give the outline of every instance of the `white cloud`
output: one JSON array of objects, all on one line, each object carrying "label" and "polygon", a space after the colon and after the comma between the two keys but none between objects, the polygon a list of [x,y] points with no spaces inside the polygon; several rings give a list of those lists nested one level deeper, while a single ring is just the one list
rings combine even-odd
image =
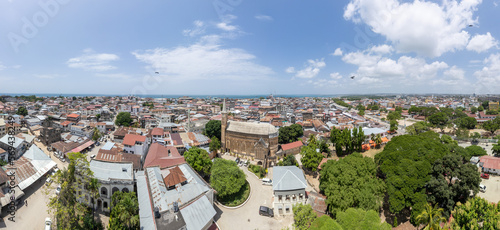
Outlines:
[{"label": "white cloud", "polygon": [[339,48],[337,48],[332,55],[335,56],[342,56],[343,53],[341,49]]},{"label": "white cloud", "polygon": [[466,87],[466,85],[470,85],[468,81],[465,78],[465,71],[461,69],[456,66],[453,66],[445,71],[444,70],[443,76],[442,78],[434,80],[430,83],[433,85],[442,86],[455,86]]},{"label": "white cloud", "polygon": [[318,60],[319,59],[314,60],[310,59],[311,60],[308,60],[305,68],[297,71],[295,77],[302,78],[312,78],[318,75],[321,69],[326,66],[326,63],[322,60],[324,59]]},{"label": "white cloud", "polygon": [[263,21],[271,21],[274,19],[270,16],[266,15],[257,15],[254,17],[258,20]]},{"label": "white cloud", "polygon": [[387,54],[391,53],[393,49],[392,46],[387,45],[383,44],[385,45],[374,46],[369,50],[373,53],[383,54]]},{"label": "white cloud", "polygon": [[476,71],[473,75],[477,78],[476,88],[477,92],[493,94],[498,92],[497,88],[500,86],[500,53],[492,54],[489,57],[485,58],[483,62],[485,66],[480,70]]},{"label": "white cloud", "polygon": [[102,73],[97,73],[96,76],[98,77],[114,79],[130,79],[131,77],[131,76],[126,74],[120,73],[107,74],[106,72],[106,74]]},{"label": "white cloud", "polygon": [[7,67],[3,65],[0,63],[0,71],[6,69]]},{"label": "white cloud", "polygon": [[344,19],[351,20],[356,23],[365,23],[376,33],[383,35],[394,45],[397,51],[402,52],[414,52],[418,54],[433,57],[437,57],[447,52],[464,49],[468,43],[470,35],[464,30],[470,24],[475,24],[477,20],[473,18],[473,14],[482,0],[466,0],[459,2],[455,0],[444,1],[440,4],[428,1],[422,1],[402,2],[398,0],[351,0],[344,11]]},{"label": "white cloud", "polygon": [[359,51],[358,52],[354,52],[346,54],[342,57],[342,60],[347,63],[352,64],[359,66],[371,66],[375,64],[380,58],[380,56],[375,56]]},{"label": "white cloud", "polygon": [[90,49],[86,49],[81,56],[69,59],[66,63],[70,68],[79,68],[90,71],[105,71],[115,69],[117,68],[115,66],[108,64],[113,61],[119,60],[119,56],[114,54],[100,53],[96,53]]},{"label": "white cloud", "polygon": [[271,68],[255,63],[256,57],[250,53],[242,49],[234,48],[223,48],[220,44],[220,38],[212,35],[210,39],[203,36],[198,43],[187,46],[179,46],[171,49],[159,48],[148,50],[131,52],[138,60],[147,64],[149,68],[159,71],[167,77],[176,78],[180,80],[219,79],[235,79],[244,80],[265,78],[274,73]]},{"label": "white cloud", "polygon": [[483,35],[476,35],[470,40],[468,45],[466,46],[467,50],[476,51],[474,52],[480,53],[498,45],[498,42],[493,38],[489,32],[487,34]]},{"label": "white cloud", "polygon": [[285,71],[285,72],[290,73],[295,73],[295,68],[293,67],[288,67]]},{"label": "white cloud", "polygon": [[330,87],[341,86],[338,82],[339,81],[334,80],[322,79],[318,79],[316,80],[312,80],[308,81],[308,83],[313,85],[316,88]]},{"label": "white cloud", "polygon": [[193,22],[194,26],[195,27],[191,29],[187,29],[183,30],[183,35],[186,36],[194,37],[205,33],[205,25],[203,21],[197,20]]},{"label": "white cloud", "polygon": [[331,79],[338,80],[342,78],[342,76],[337,72],[333,73],[331,73],[330,76]]},{"label": "white cloud", "polygon": [[221,29],[225,31],[233,31],[237,30],[237,27],[233,25],[229,25],[229,24],[225,22],[221,22],[217,24],[216,23],[217,28]]}]

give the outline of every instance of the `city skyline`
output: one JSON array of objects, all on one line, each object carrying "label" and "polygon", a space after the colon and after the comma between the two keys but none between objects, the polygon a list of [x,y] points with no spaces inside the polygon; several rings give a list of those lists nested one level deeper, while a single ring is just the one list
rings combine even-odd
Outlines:
[{"label": "city skyline", "polygon": [[455,94],[495,94],[495,87],[500,86],[500,57],[497,38],[500,30],[495,24],[500,16],[495,15],[498,2],[477,0],[457,1],[396,1],[366,0],[301,2],[297,1],[227,1],[219,0],[202,2],[188,1],[119,2],[43,0],[35,2],[0,1],[0,30],[3,34],[0,45],[0,81],[4,87],[2,93],[62,94],[157,95],[286,95],[299,94],[335,95],[346,94],[428,94],[432,93]]}]

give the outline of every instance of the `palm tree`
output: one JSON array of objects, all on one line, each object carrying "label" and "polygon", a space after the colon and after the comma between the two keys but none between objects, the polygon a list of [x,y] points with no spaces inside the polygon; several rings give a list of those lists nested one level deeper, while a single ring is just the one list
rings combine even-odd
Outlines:
[{"label": "palm tree", "polygon": [[419,225],[422,224],[426,226],[422,229],[425,230],[438,230],[443,229],[440,227],[440,223],[445,222],[446,222],[446,218],[442,216],[443,209],[441,208],[437,208],[437,203],[434,207],[430,206],[432,205],[426,204],[425,209],[416,218],[416,220]]},{"label": "palm tree", "polygon": [[95,141],[99,139],[101,135],[100,131],[96,128],[94,128],[93,132],[92,139]]},{"label": "palm tree", "polygon": [[382,142],[382,139],[380,134],[377,134],[374,141],[377,147],[379,147]]}]

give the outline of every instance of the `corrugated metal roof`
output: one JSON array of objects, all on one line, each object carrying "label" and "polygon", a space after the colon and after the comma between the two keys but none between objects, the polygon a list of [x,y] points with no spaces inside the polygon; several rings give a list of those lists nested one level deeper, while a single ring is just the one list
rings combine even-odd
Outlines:
[{"label": "corrugated metal roof", "polygon": [[186,223],[186,228],[189,230],[200,230],[213,220],[213,217],[217,214],[213,206],[210,202],[206,196],[203,196],[197,200],[193,203],[188,206],[181,209],[180,211]]},{"label": "corrugated metal roof", "polygon": [[273,190],[288,190],[305,189],[307,186],[307,184],[302,170],[295,166],[275,166],[273,169]]},{"label": "corrugated metal roof", "polygon": [[45,174],[57,164],[52,160],[41,150],[36,146],[32,145],[30,149],[19,159],[16,161],[15,166],[17,165],[16,175],[18,175],[17,179],[19,188],[23,190],[28,187],[35,182],[41,177]]},{"label": "corrugated metal roof", "polygon": [[145,230],[148,229],[156,229],[155,221],[153,215],[152,204],[150,198],[148,189],[146,175],[145,177],[144,171],[140,171],[135,174],[137,181],[137,186],[139,209],[140,224],[140,228]]},{"label": "corrugated metal roof", "polygon": [[115,144],[116,143],[112,142],[109,141],[105,143],[105,145],[100,149],[107,150],[111,150]]}]

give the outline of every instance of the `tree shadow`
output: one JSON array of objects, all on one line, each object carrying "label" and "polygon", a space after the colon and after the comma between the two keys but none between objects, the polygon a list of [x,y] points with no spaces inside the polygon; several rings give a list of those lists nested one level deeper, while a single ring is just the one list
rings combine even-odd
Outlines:
[{"label": "tree shadow", "polygon": [[402,210],[398,213],[391,213],[390,211],[389,196],[387,192],[384,197],[383,205],[382,206],[380,212],[384,214],[385,220],[385,222],[389,223],[392,226],[394,226],[394,223],[397,218],[397,224],[406,223],[404,222],[410,221],[411,214],[411,210],[408,208],[406,208]]}]

